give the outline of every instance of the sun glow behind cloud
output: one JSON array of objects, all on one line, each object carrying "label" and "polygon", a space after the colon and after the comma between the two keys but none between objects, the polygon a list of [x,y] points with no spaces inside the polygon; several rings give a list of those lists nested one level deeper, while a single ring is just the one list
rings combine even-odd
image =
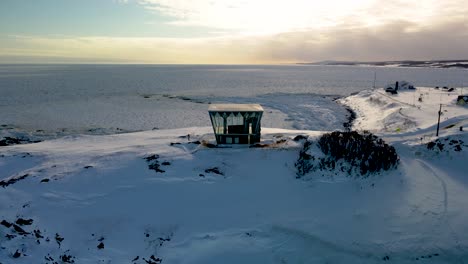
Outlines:
[{"label": "sun glow behind cloud", "polygon": [[312,29],[313,30],[327,30],[331,28],[345,26],[359,27],[364,26],[376,26],[400,20],[416,23],[424,23],[440,19],[440,17],[468,11],[465,5],[460,5],[461,1],[446,0],[448,1],[432,0],[409,1],[393,0],[384,1],[378,0],[290,0],[286,1],[270,0],[257,0],[253,1],[243,0],[194,0],[190,1],[178,0],[142,0],[138,2],[150,10],[167,15],[173,19],[171,24],[181,26],[202,26],[210,28],[227,29],[243,34],[271,34]]},{"label": "sun glow behind cloud", "polygon": [[300,30],[311,28],[313,29],[336,26],[348,17],[358,14],[364,9],[372,4],[373,0],[360,0],[348,1],[330,0],[326,1],[320,0],[301,0],[279,1],[264,0],[250,1],[230,1],[222,0],[218,1],[200,0],[189,1],[167,0],[142,0],[141,3],[145,5],[148,9],[165,14],[173,18],[172,24],[180,26],[200,26],[233,30],[245,34],[272,34],[276,33]]},{"label": "sun glow behind cloud", "polygon": [[468,40],[468,24],[467,20],[468,6],[463,0],[421,0],[417,1],[389,0],[355,0],[351,1],[335,0],[290,0],[286,1],[272,0],[139,0],[114,0],[116,5],[139,5],[156,17],[164,17],[163,21],[148,21],[145,26],[151,25],[153,32],[158,32],[162,26],[189,31],[196,28],[206,33],[196,37],[187,35],[174,37],[84,36],[63,35],[59,36],[4,36],[5,41],[0,46],[0,56],[46,57],[62,59],[66,62],[77,58],[105,62],[160,63],[283,63],[313,61],[328,59],[349,60],[424,59],[468,57],[468,52],[464,45]]}]

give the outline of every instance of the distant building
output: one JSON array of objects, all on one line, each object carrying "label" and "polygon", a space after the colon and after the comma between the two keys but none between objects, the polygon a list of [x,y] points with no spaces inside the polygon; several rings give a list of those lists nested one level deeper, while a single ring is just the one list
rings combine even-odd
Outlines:
[{"label": "distant building", "polygon": [[218,144],[253,144],[260,141],[261,122],[261,118],[263,114],[263,109],[261,105],[257,104],[211,104],[208,109],[216,140]]}]

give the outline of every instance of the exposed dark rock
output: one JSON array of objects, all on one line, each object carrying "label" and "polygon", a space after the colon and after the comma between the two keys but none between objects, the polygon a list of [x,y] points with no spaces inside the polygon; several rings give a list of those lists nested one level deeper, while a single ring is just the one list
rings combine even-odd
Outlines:
[{"label": "exposed dark rock", "polygon": [[159,163],[158,158],[159,160],[159,155],[155,154],[149,156],[144,158],[147,161],[148,165],[148,169],[153,170],[157,173],[163,173],[166,172],[159,167],[161,166]]},{"label": "exposed dark rock", "polygon": [[308,136],[302,135],[296,135],[298,136],[294,137],[293,141],[295,141],[298,142],[296,141],[307,140],[308,138]]},{"label": "exposed dark rock", "polygon": [[137,256],[131,261],[133,262],[137,261],[139,258],[139,256]]},{"label": "exposed dark rock", "polygon": [[29,174],[25,174],[19,177],[13,178],[8,179],[10,180],[1,180],[0,182],[0,186],[5,188],[6,187],[17,182],[26,178],[30,175]]},{"label": "exposed dark rock", "polygon": [[152,155],[151,155],[147,157],[143,158],[148,162],[159,159],[159,155],[155,154],[154,154]]},{"label": "exposed dark rock", "polygon": [[75,263],[74,259],[75,257],[71,255],[63,254],[65,255],[62,255],[59,257],[60,259],[63,263]]},{"label": "exposed dark rock", "polygon": [[51,180],[46,178],[44,179],[43,179],[39,182],[44,183],[45,183],[50,181]]},{"label": "exposed dark rock", "polygon": [[13,258],[17,258],[21,257],[22,253],[21,255],[21,251],[20,253],[17,249],[16,251],[12,256]]},{"label": "exposed dark rock", "polygon": [[158,238],[158,239],[160,242],[159,246],[161,246],[166,242],[171,241],[171,237],[169,236],[165,238],[159,237]]},{"label": "exposed dark rock", "polygon": [[33,232],[36,238],[41,239],[39,238],[43,238],[43,237],[40,230],[33,230]]},{"label": "exposed dark rock", "polygon": [[218,167],[212,167],[214,168],[205,169],[205,173],[212,173],[220,175],[224,175],[224,173],[220,171]]},{"label": "exposed dark rock", "polygon": [[20,235],[24,235],[23,236],[30,234],[31,233],[27,232],[19,226],[15,224],[13,224],[13,227],[14,231]]},{"label": "exposed dark rock", "polygon": [[89,165],[88,165],[83,168],[85,169],[89,169],[94,167],[90,165]]},{"label": "exposed dark rock", "polygon": [[2,225],[8,228],[10,228],[13,224],[5,220],[2,220],[0,223]]},{"label": "exposed dark rock", "polygon": [[166,166],[172,165],[171,164],[171,163],[167,161],[165,161],[160,164]]},{"label": "exposed dark rock", "polygon": [[104,249],[104,243],[102,242],[100,242],[97,246],[98,249]]},{"label": "exposed dark rock", "polygon": [[162,173],[166,172],[164,170],[160,169],[160,167],[159,163],[152,163],[154,164],[149,164],[148,167],[150,170],[153,170],[158,173]]},{"label": "exposed dark rock", "polygon": [[65,239],[62,237],[57,233],[56,232],[55,239],[60,248],[61,244],[61,242]]},{"label": "exposed dark rock", "polygon": [[157,258],[153,255],[152,254],[148,260],[144,258],[142,259],[148,264],[159,264],[163,261],[162,260],[161,258]]},{"label": "exposed dark rock", "polygon": [[27,219],[19,218],[16,220],[16,224],[23,226],[26,225],[31,225],[33,223],[33,219]]}]

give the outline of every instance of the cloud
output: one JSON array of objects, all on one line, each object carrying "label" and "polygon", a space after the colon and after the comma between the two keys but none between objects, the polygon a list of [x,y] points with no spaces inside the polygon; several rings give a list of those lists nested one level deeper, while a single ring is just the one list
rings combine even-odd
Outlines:
[{"label": "cloud", "polygon": [[103,62],[142,63],[225,63],[254,63],[250,53],[243,50],[250,40],[246,40],[243,45],[237,40],[225,38],[174,39],[168,38],[139,38],[95,37],[58,37],[10,36],[7,41],[2,42],[10,44],[0,46],[0,57],[7,59],[11,62],[22,61],[29,59],[34,60],[41,57],[45,60],[71,62],[86,60],[90,61]]},{"label": "cloud", "polygon": [[337,29],[325,33],[312,31],[304,32],[295,32],[282,34],[268,40],[268,44],[264,45],[261,57],[269,56],[271,60],[281,61],[285,60],[294,61],[316,61],[333,59],[338,60],[357,60],[366,61],[417,59],[423,60],[430,59],[468,59],[468,50],[464,47],[468,40],[468,23],[464,21],[451,22],[431,27],[419,28],[418,31],[413,31],[415,24],[404,21],[399,21],[373,28]]},{"label": "cloud", "polygon": [[397,21],[376,27],[362,28],[344,27],[326,31],[314,29],[269,35],[200,38],[192,39],[150,38],[81,37],[77,38],[71,37],[36,37],[12,36],[0,46],[0,57],[12,59],[38,58],[61,59],[66,62],[81,60],[104,62],[143,63],[202,63],[219,64],[282,63],[307,62],[332,59],[337,60],[362,60],[441,59],[468,59],[468,51],[465,46],[468,41],[468,21],[458,20],[432,26],[423,27],[419,26],[415,30],[415,23],[404,21]]},{"label": "cloud", "polygon": [[199,26],[223,29],[235,30],[240,34],[270,34],[313,29],[329,30],[346,25],[350,25],[354,27],[373,26],[378,26],[401,20],[415,23],[415,26],[433,24],[454,16],[464,17],[468,11],[468,7],[463,0],[421,0],[417,1],[397,0],[355,0],[351,1],[343,0],[280,0],[276,1],[266,0],[191,0],[187,1],[181,0],[139,0],[139,3],[149,10],[172,18],[170,24],[181,26]]},{"label": "cloud", "polygon": [[[178,26],[189,25],[202,25],[219,32],[212,37],[198,38],[113,37],[21,36],[0,37],[0,59],[5,62],[32,61],[48,61],[79,62],[83,61],[137,63],[160,63],[231,64],[308,62],[324,60],[368,60],[435,59],[468,59],[468,50],[465,46],[468,41],[468,23],[466,16],[468,9],[460,0],[421,0],[417,2],[397,0],[382,1],[372,0],[344,1],[332,0],[322,1],[289,0],[288,2],[259,0],[255,1],[199,0],[188,1],[176,0],[134,0],[149,9],[173,17],[171,23]],[[329,17],[330,12],[337,15]]]}]

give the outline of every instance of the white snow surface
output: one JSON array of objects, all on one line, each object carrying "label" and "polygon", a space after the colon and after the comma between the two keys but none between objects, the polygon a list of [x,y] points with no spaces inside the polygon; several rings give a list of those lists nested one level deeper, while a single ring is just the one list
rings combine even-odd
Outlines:
[{"label": "white snow surface", "polygon": [[[294,163],[302,144],[291,139],[297,135],[307,135],[314,140],[325,132],[317,131],[262,128],[262,143],[271,143],[268,148],[211,148],[189,142],[198,141],[214,142],[211,127],[197,127],[149,131],[112,135],[75,135],[33,144],[0,147],[0,180],[15,179],[27,174],[26,178],[0,189],[0,219],[13,224],[18,218],[33,219],[32,225],[20,226],[27,232],[40,231],[43,238],[37,238],[33,234],[22,236],[12,229],[0,224],[0,263],[52,263],[64,255],[71,255],[76,263],[160,263],[232,263],[379,263],[389,261],[395,263],[468,263],[468,177],[466,172],[468,133],[458,129],[467,123],[468,108],[454,105],[457,93],[445,93],[427,88],[420,88],[414,92],[404,92],[392,97],[380,89],[362,92],[341,100],[357,112],[355,128],[371,130],[395,147],[401,159],[398,169],[363,178],[340,175],[333,178],[309,175],[303,179],[296,179]],[[427,149],[426,143],[434,139],[438,103],[444,103],[440,139],[465,141],[462,151],[436,151]],[[154,154],[160,155],[157,161],[164,173],[149,170],[145,158]],[[223,175],[204,171],[216,167]],[[55,240],[56,234],[65,239],[60,244]],[[13,257],[15,252],[21,253],[17,259]],[[104,249],[96,248],[102,241]],[[422,103],[417,100],[423,94]],[[9,233],[16,236],[8,239]]]}]

